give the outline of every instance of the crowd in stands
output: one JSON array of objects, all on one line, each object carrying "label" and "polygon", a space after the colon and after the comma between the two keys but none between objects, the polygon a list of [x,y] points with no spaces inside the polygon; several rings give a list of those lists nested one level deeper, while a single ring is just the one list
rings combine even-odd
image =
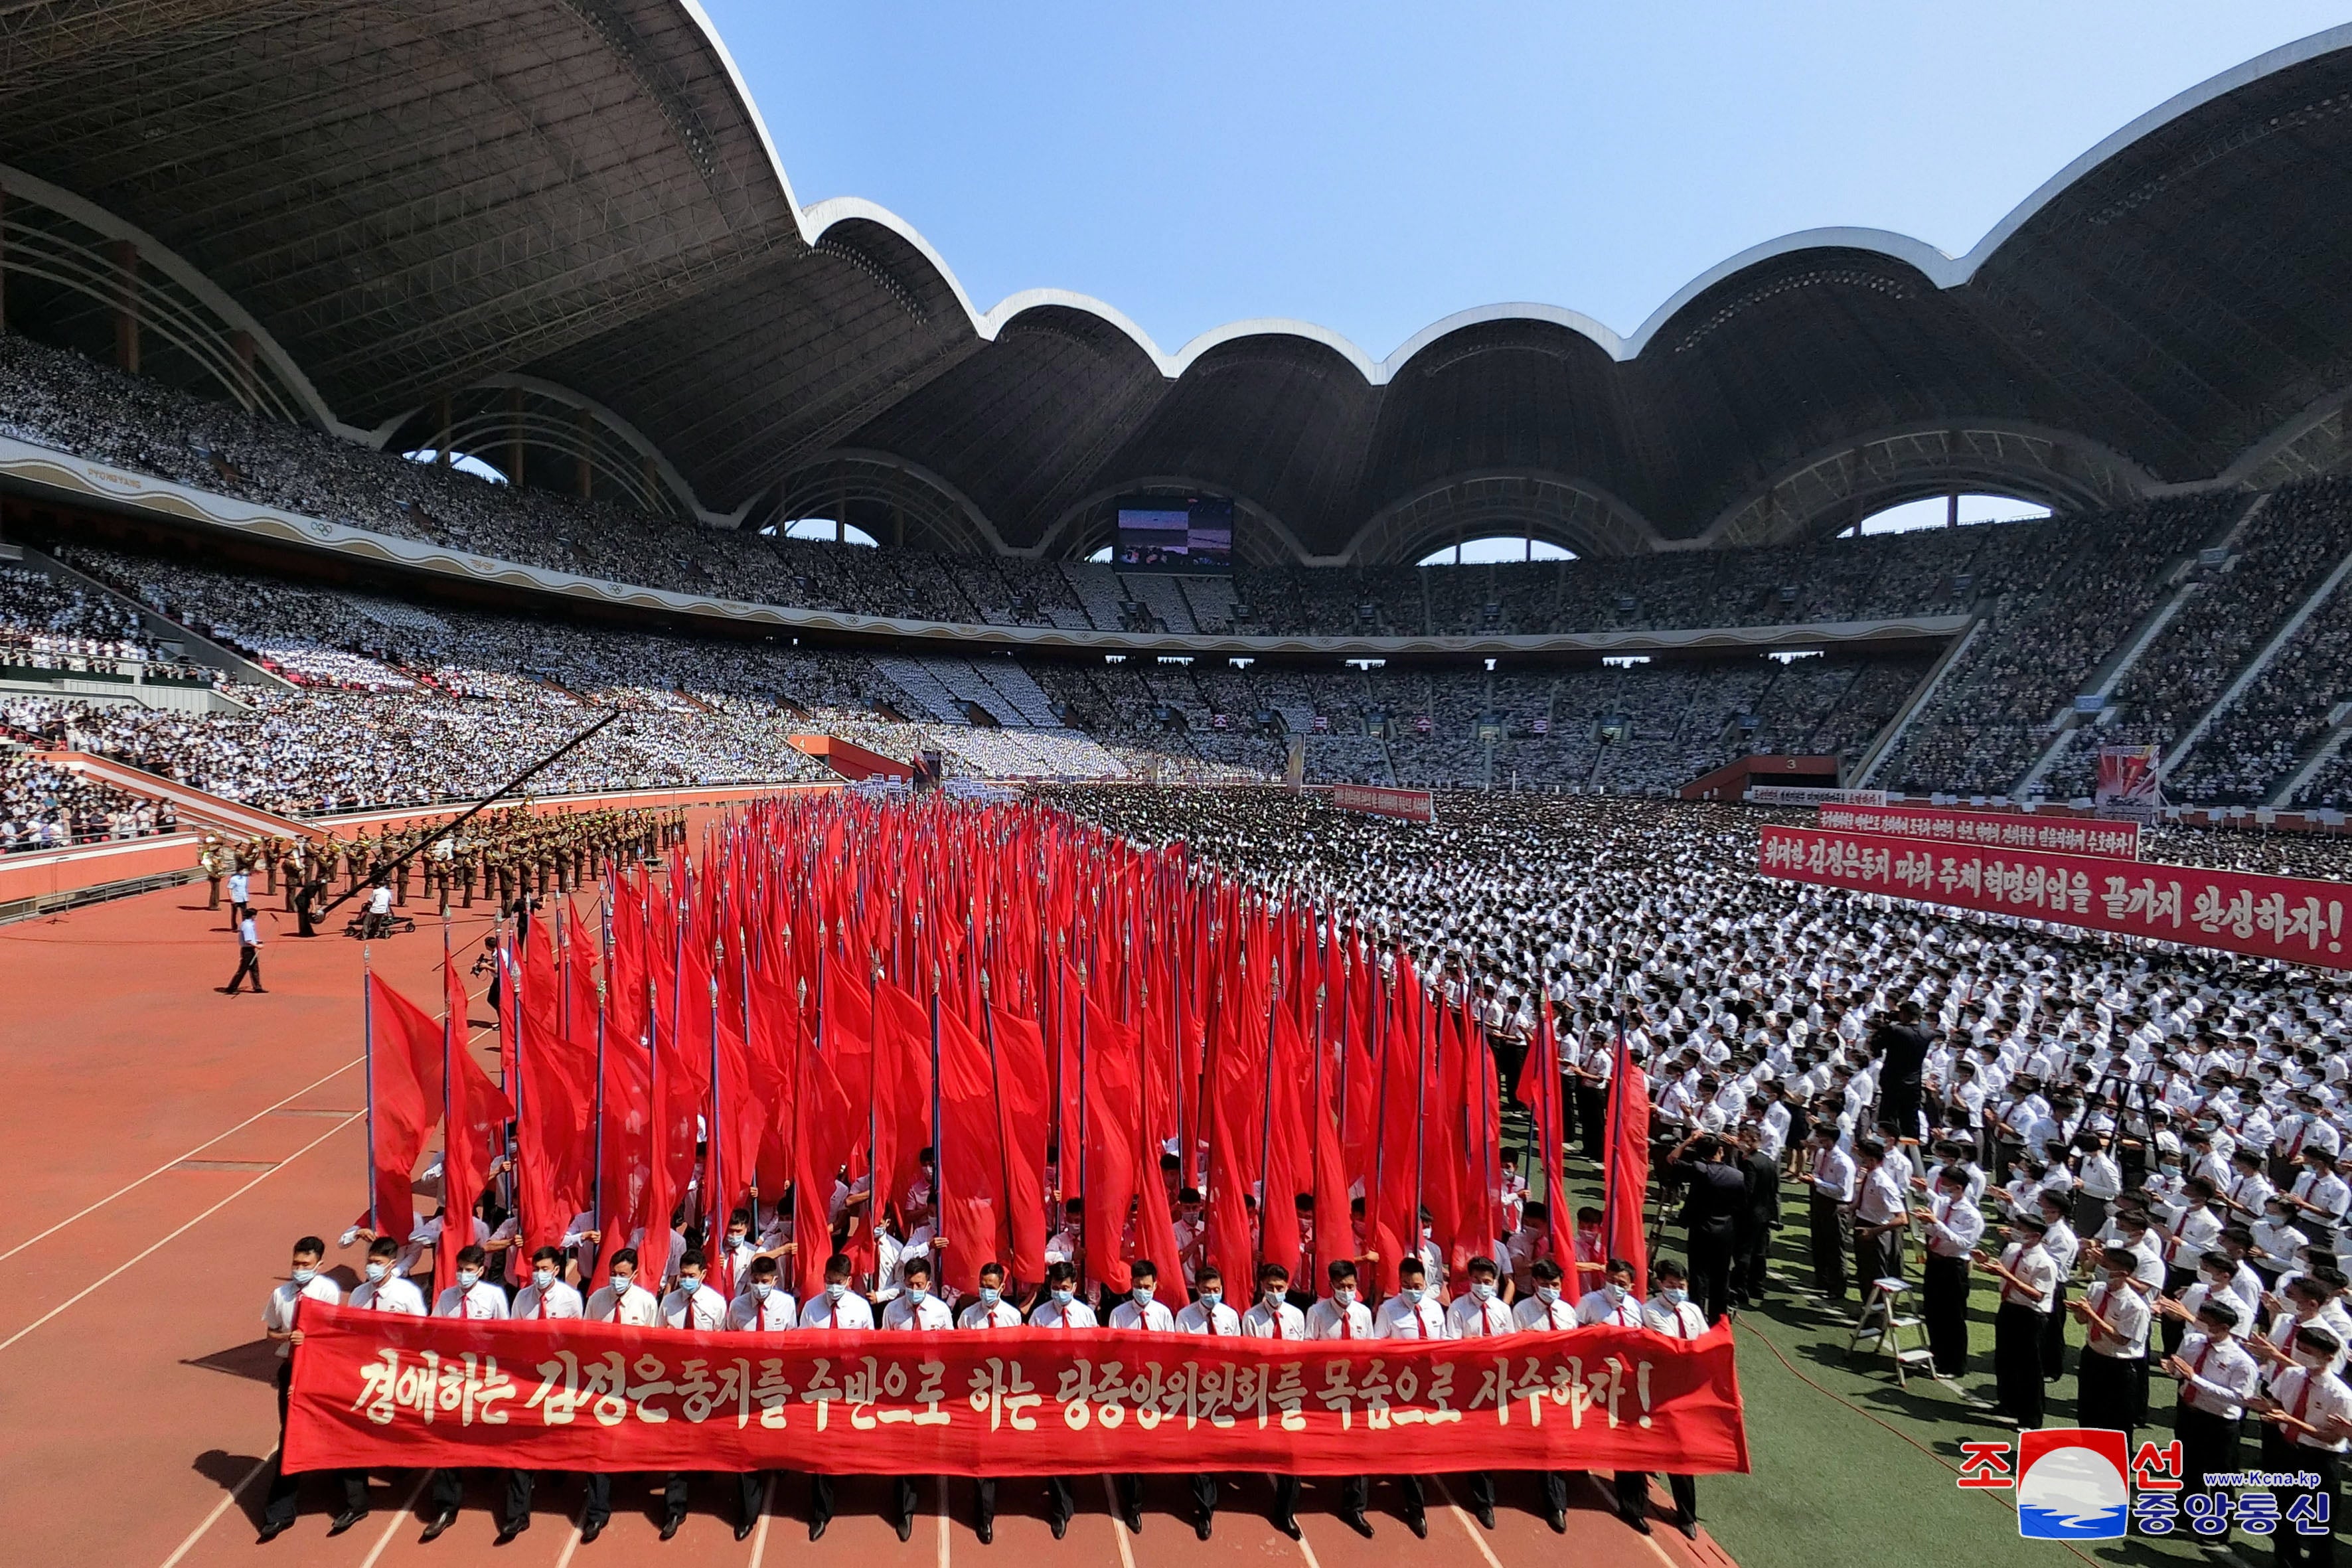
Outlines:
[{"label": "crowd in stands", "polygon": [[11,853],[58,848],[176,831],[176,817],[170,802],[136,796],[64,766],[49,763],[21,751],[0,752],[0,852]]},{"label": "crowd in stands", "polygon": [[81,673],[128,674],[142,670],[150,675],[188,677],[193,670],[179,661],[164,658],[145,635],[136,612],[102,594],[93,594],[78,584],[17,565],[0,565],[0,666]]}]

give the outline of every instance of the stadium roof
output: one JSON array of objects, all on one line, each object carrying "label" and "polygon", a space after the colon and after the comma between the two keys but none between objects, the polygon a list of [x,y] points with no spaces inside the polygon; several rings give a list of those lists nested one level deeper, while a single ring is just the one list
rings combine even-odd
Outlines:
[{"label": "stadium roof", "polygon": [[1234,322],[1166,353],[1113,308],[1071,293],[1032,290],[980,311],[922,236],[887,210],[850,198],[801,206],[740,78],[699,6],[683,0],[131,0],[0,13],[0,159],[152,233],[252,314],[342,421],[389,438],[436,395],[505,374],[560,384],[625,421],[676,465],[708,510],[758,520],[835,493],[870,518],[909,511],[932,542],[1062,555],[1098,544],[1109,498],[1139,488],[1203,489],[1235,498],[1244,552],[1259,558],[1397,560],[1463,531],[1530,531],[1591,553],[1811,536],[1885,503],[1962,487],[2002,489],[2063,505],[2123,501],[2156,487],[2272,476],[2343,404],[2352,373],[2352,26],[2317,35],[2218,76],[2116,132],[2036,192],[1963,258],[1878,230],[1813,230],[1735,256],[1684,287],[1628,339],[1567,310],[1500,304],[1446,318],[1377,362],[1337,333],[1295,321]]}]

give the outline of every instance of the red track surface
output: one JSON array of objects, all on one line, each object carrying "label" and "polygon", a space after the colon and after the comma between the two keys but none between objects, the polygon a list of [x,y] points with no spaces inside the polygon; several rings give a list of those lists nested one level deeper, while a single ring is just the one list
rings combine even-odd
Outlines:
[{"label": "red track surface", "polygon": [[[336,1237],[364,1202],[359,946],[339,938],[266,938],[267,995],[221,996],[236,950],[199,885],[1,928],[0,932],[0,1531],[12,1562],[90,1561],[147,1568],[237,1562],[374,1565],[488,1560],[495,1528],[480,1485],[456,1529],[432,1548],[418,1547],[417,1475],[378,1477],[369,1519],[340,1539],[325,1539],[330,1486],[313,1482],[296,1529],[264,1550],[253,1539],[277,1435],[270,1349],[260,1336],[260,1309],[298,1234]],[[747,1542],[731,1540],[732,1486],[706,1481],[677,1542],[656,1548],[658,1497],[625,1481],[604,1539],[576,1545],[577,1486],[552,1479],[539,1490],[534,1528],[494,1560],[520,1568],[628,1560],[657,1548],[669,1562],[750,1565],[831,1561],[881,1565],[1014,1563],[1154,1568],[1242,1562],[1326,1568],[1503,1568],[1573,1559],[1592,1568],[1728,1568],[1709,1540],[1692,1545],[1664,1524],[1645,1541],[1611,1517],[1600,1484],[1578,1484],[1566,1540],[1548,1531],[1531,1483],[1504,1477],[1496,1530],[1486,1533],[1433,1490],[1428,1542],[1407,1533],[1386,1486],[1373,1489],[1374,1542],[1360,1541],[1336,1520],[1331,1489],[1309,1482],[1297,1545],[1265,1523],[1263,1480],[1229,1480],[1213,1542],[1194,1540],[1181,1477],[1149,1480],[1144,1533],[1129,1536],[1098,1483],[1081,1482],[1080,1512],[1061,1543],[1049,1537],[1041,1486],[1006,1481],[994,1546],[976,1542],[966,1488],[929,1486],[913,1539],[902,1546],[881,1517],[882,1482],[845,1480],[832,1529],[818,1547],[805,1541],[805,1482],[787,1476],[773,1489],[768,1522]],[[373,962],[392,983],[430,1007],[441,942],[429,919],[419,932],[374,945]],[[487,912],[452,922],[458,945],[479,946]],[[330,1254],[349,1284],[358,1253]]]}]

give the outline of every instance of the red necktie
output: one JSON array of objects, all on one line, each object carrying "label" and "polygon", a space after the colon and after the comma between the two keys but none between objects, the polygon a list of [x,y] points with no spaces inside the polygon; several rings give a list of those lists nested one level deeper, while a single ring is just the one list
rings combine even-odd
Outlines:
[{"label": "red necktie", "polygon": [[1334,1303],[1338,1309],[1342,1332],[1341,1336],[1343,1340],[1352,1340],[1352,1322],[1351,1316],[1345,1303]]},{"label": "red necktie", "polygon": [[547,1316],[546,1293],[543,1289],[538,1296],[536,1316],[543,1321]]}]

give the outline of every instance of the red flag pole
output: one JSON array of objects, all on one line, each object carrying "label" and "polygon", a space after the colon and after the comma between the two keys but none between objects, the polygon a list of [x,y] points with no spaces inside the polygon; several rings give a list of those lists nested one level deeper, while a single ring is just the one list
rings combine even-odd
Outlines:
[{"label": "red flag pole", "polygon": [[377,1146],[373,1134],[374,1112],[373,1004],[372,965],[369,946],[362,944],[363,1069],[365,1087],[367,1144],[366,1159],[369,1228],[373,1234],[382,1234],[375,1165]]},{"label": "red flag pole", "polygon": [[1280,1005],[1280,972],[1277,961],[1270,975],[1262,1100],[1261,1154],[1258,1175],[1260,1200],[1258,1261],[1262,1268],[1265,1262],[1265,1240],[1270,1223],[1270,1210],[1275,1199],[1270,1167],[1272,1089],[1276,1019]]}]

